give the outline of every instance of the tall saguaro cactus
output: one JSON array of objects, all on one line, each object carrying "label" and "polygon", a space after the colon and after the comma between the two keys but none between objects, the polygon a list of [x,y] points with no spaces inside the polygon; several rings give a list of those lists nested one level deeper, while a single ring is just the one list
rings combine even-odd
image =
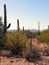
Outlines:
[{"label": "tall saguaro cactus", "polygon": [[38,35],[40,35],[40,22],[38,22]]},{"label": "tall saguaro cactus", "polygon": [[24,31],[24,25],[23,27],[23,33]]},{"label": "tall saguaro cactus", "polygon": [[3,49],[4,47],[4,42],[6,37],[5,34],[6,33],[8,28],[9,28],[11,24],[9,23],[8,27],[7,24],[7,15],[6,8],[6,4],[4,4],[4,23],[3,25],[1,20],[3,19],[0,17],[0,49]]},{"label": "tall saguaro cactus", "polygon": [[38,43],[39,45],[39,41],[40,29],[40,22],[38,22]]},{"label": "tall saguaro cactus", "polygon": [[17,30],[19,31],[20,30],[19,25],[19,19],[17,19]]},{"label": "tall saguaro cactus", "polygon": [[6,4],[4,4],[4,33],[6,33],[8,28],[9,28],[11,24],[9,23],[8,27],[7,24],[7,13],[6,8]]},{"label": "tall saguaro cactus", "polygon": [[49,29],[49,24],[48,26],[48,31]]}]

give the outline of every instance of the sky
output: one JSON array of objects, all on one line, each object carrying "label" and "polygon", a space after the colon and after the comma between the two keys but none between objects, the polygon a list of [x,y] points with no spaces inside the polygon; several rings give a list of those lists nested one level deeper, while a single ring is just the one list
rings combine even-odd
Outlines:
[{"label": "sky", "polygon": [[25,30],[26,29],[38,29],[38,22],[40,22],[40,28],[41,30],[46,29],[48,28],[49,22],[49,0],[0,0],[0,15],[2,18],[2,22],[4,19],[4,4],[6,4],[7,10],[7,24],[8,22],[7,26],[10,22],[11,24],[10,30],[11,29],[17,29],[17,19],[19,19],[20,27],[22,29],[24,25]]}]

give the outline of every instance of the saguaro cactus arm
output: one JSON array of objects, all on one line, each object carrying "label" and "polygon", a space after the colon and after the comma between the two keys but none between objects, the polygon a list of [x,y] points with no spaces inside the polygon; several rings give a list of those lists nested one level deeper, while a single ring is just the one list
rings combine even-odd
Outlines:
[{"label": "saguaro cactus arm", "polygon": [[9,23],[9,25],[5,28],[8,29],[11,25],[11,23]]}]

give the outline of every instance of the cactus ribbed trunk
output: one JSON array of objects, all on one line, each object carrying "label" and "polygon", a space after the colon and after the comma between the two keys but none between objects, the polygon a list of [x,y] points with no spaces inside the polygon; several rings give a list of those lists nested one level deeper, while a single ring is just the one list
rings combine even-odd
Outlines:
[{"label": "cactus ribbed trunk", "polygon": [[7,13],[6,8],[6,4],[4,4],[4,35],[6,33],[8,28],[9,28],[11,24],[9,23],[8,27],[7,24]]},{"label": "cactus ribbed trunk", "polygon": [[7,24],[7,15],[6,8],[6,4],[4,4],[4,33],[7,32],[7,28],[6,30]]},{"label": "cactus ribbed trunk", "polygon": [[39,41],[40,29],[40,22],[38,22],[38,45],[40,42]]},{"label": "cactus ribbed trunk", "polygon": [[19,25],[19,19],[17,19],[17,30],[19,31],[20,30]]},{"label": "cactus ribbed trunk", "polygon": [[23,27],[23,33],[24,31],[24,25]]},{"label": "cactus ribbed trunk", "polygon": [[40,22],[38,22],[38,31],[40,35]]},{"label": "cactus ribbed trunk", "polygon": [[49,29],[49,24],[48,26],[48,31]]}]

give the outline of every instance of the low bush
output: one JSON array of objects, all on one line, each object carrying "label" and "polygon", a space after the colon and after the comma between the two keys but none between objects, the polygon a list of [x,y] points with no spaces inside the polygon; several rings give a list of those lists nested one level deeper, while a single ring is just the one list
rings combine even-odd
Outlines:
[{"label": "low bush", "polygon": [[40,42],[49,42],[49,30],[45,30],[44,32],[40,34],[39,38]]},{"label": "low bush", "polygon": [[49,47],[45,48],[44,54],[45,53],[48,57],[49,55]]},{"label": "low bush", "polygon": [[7,33],[6,38],[6,43],[4,44],[6,49],[10,49],[13,53],[13,54],[17,54],[22,52],[22,49],[28,48],[29,42],[27,37],[26,34],[21,31],[17,32],[19,31],[17,31],[12,33]]},{"label": "low bush", "polygon": [[0,55],[5,56],[9,56],[13,53],[9,50],[0,50]]},{"label": "low bush", "polygon": [[29,52],[26,57],[26,59],[28,59],[30,61],[36,61],[41,60],[41,52],[42,52],[40,48],[36,46],[33,46],[32,48],[32,52]]}]

